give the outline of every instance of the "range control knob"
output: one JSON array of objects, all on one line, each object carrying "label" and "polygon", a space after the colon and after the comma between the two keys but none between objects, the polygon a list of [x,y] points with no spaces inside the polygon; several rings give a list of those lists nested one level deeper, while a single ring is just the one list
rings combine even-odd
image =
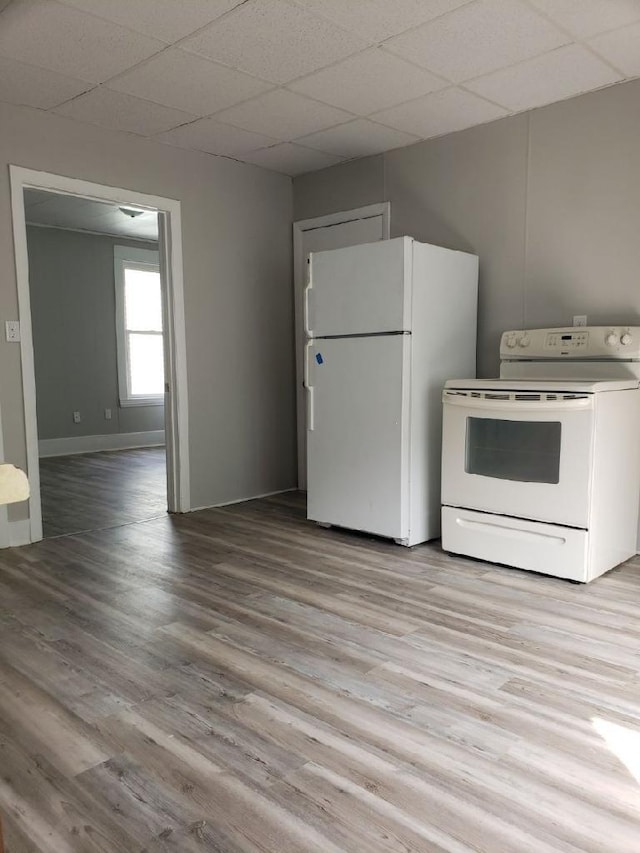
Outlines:
[{"label": "range control knob", "polygon": [[530,337],[526,334],[521,337],[519,341],[519,345],[522,347],[528,347],[530,343]]},{"label": "range control knob", "polygon": [[615,333],[611,332],[606,335],[605,340],[605,344],[608,346],[614,346],[618,344],[618,337]]},{"label": "range control knob", "polygon": [[632,338],[631,334],[627,333],[625,333],[621,336],[620,340],[621,344],[626,346],[631,344],[632,342]]},{"label": "range control knob", "polygon": [[511,335],[506,338],[505,342],[507,347],[510,348],[514,348],[516,345],[516,340],[514,336]]}]

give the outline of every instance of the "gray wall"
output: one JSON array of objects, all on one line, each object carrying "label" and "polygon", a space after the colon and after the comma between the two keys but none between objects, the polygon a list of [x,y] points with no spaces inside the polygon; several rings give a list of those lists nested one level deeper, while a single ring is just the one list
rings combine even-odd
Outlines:
[{"label": "gray wall", "polygon": [[640,81],[635,81],[372,158],[302,176],[294,181],[294,218],[301,219],[390,199],[392,236],[404,234],[453,248],[476,252],[480,257],[478,371],[481,376],[497,375],[499,334],[507,328],[570,325],[574,314],[587,314],[589,324],[640,323],[640,109]]},{"label": "gray wall", "polygon": [[[157,244],[48,228],[29,226],[27,230],[31,308],[34,346],[39,439],[49,439],[77,436],[164,430],[164,406],[119,407],[118,392],[114,269],[114,246],[118,245],[157,250]],[[72,412],[81,411],[81,423],[73,424]],[[104,420],[104,408],[111,408],[112,420]]]},{"label": "gray wall", "polygon": [[[293,315],[291,277],[291,179],[227,159],[182,150],[127,134],[109,131],[26,108],[0,104],[0,321],[18,317],[11,215],[8,163],[181,200],[182,211],[191,465],[191,497],[194,508],[295,486]],[[0,395],[6,459],[19,465],[26,464],[26,453],[19,346],[0,339]],[[25,504],[10,508],[13,519],[26,517]]]}]

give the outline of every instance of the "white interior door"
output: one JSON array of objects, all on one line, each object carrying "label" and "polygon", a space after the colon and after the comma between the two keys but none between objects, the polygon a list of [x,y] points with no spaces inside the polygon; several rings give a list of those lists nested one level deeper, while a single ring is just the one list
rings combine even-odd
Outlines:
[{"label": "white interior door", "polygon": [[306,407],[303,380],[303,359],[305,340],[303,321],[303,293],[307,277],[308,259],[311,252],[340,248],[352,245],[374,242],[389,238],[389,205],[387,203],[294,223],[294,262],[295,314],[297,405],[298,484],[300,489],[306,489]]},{"label": "white interior door", "polygon": [[308,518],[403,540],[408,534],[408,368],[411,340],[409,335],[380,336],[316,340],[309,343],[306,350],[308,393]]}]

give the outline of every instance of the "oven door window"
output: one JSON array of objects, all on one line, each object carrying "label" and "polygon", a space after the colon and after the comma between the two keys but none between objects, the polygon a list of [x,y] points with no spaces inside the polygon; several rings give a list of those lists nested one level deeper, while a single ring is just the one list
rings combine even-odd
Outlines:
[{"label": "oven door window", "polygon": [[469,473],[505,480],[554,484],[559,484],[561,444],[561,422],[516,421],[512,420],[468,417],[467,423],[465,471]]}]

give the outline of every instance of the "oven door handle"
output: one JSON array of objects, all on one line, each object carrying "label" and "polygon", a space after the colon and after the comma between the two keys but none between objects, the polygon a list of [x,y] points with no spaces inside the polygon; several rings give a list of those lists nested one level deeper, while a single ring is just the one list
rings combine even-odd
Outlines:
[{"label": "oven door handle", "polygon": [[575,410],[585,410],[593,408],[593,395],[571,399],[561,400],[540,400],[524,401],[511,399],[507,400],[500,400],[466,396],[455,392],[443,391],[443,403],[469,409],[482,409],[492,411],[513,412],[517,411],[538,412],[565,412]]}]

